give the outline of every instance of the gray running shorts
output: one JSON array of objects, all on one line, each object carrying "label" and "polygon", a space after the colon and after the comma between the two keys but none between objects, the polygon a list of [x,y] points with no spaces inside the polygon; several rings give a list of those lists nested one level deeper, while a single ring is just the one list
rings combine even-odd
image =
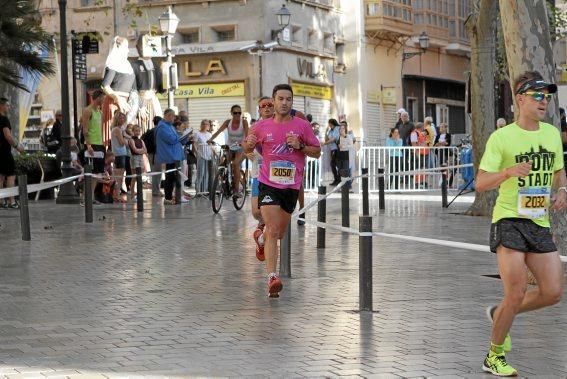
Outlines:
[{"label": "gray running shorts", "polygon": [[557,247],[553,241],[550,228],[540,226],[528,219],[518,218],[505,218],[491,225],[490,238],[490,250],[496,254],[497,247],[501,245],[507,248],[522,252],[531,253],[547,253],[557,251]]}]

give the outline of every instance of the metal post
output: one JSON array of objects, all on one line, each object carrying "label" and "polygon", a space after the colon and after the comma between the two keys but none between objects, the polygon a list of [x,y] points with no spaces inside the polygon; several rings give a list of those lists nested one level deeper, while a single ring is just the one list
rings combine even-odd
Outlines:
[{"label": "metal post", "polygon": [[291,221],[290,221],[285,232],[283,237],[280,242],[280,277],[291,277],[291,236],[290,238],[291,232]]},{"label": "metal post", "polygon": [[168,108],[172,108],[174,104],[174,95],[172,87],[173,83],[172,70],[172,63],[173,65],[172,56],[172,37],[169,33],[166,37],[166,45],[167,63],[169,76],[167,92],[168,94]]},{"label": "metal post", "polygon": [[368,216],[359,216],[359,230],[361,234],[359,237],[359,311],[372,311],[373,305],[373,301],[372,297],[373,293],[372,272],[373,257],[372,256],[372,217]]},{"label": "metal post", "polygon": [[92,168],[91,164],[85,165],[84,188],[83,198],[84,202],[85,210],[85,223],[93,223],[93,185],[91,173],[92,173]]},{"label": "metal post", "polygon": [[[350,220],[349,191],[348,184],[345,183],[341,189],[341,198],[342,220],[342,227],[350,227]],[[348,170],[344,169],[340,169],[340,175],[343,179],[348,177]]]},{"label": "metal post", "polygon": [[[318,214],[317,218],[318,222],[326,223],[326,199],[322,199],[324,200],[319,200],[318,205]],[[319,226],[317,228],[317,248],[325,248],[326,229]],[[318,190],[319,198],[323,197],[326,193],[326,186],[319,186]]]},{"label": "metal post", "polygon": [[378,170],[379,178],[378,176],[379,197],[379,209],[381,210],[385,210],[385,185],[384,172],[385,172],[384,168],[379,168]]},{"label": "metal post", "polygon": [[442,173],[441,191],[442,201],[442,207],[444,208],[448,208],[448,202],[447,195],[448,197],[447,186],[447,172],[445,169]]},{"label": "metal post", "polygon": [[[72,137],[70,129],[69,80],[68,63],[67,34],[66,23],[66,14],[67,0],[59,0],[60,20],[60,38],[61,60],[61,90],[62,112],[63,117],[62,124],[62,165],[61,169],[63,177],[67,178],[73,175],[73,169],[71,164],[70,143]],[[58,204],[78,204],[80,200],[72,182],[68,182],[60,186],[60,190],[56,202]]]},{"label": "metal post", "polygon": [[181,191],[182,187],[181,185],[182,181],[181,174],[180,168],[181,170],[181,161],[176,161],[175,164],[176,169],[175,173],[176,177],[175,186],[175,203],[177,204],[181,204],[181,195],[182,197]]},{"label": "metal post", "polygon": [[368,217],[369,213],[369,203],[368,182],[369,178],[365,175],[368,175],[368,168],[362,168],[361,171],[363,176],[362,177],[362,201],[363,215]]},{"label": "metal post", "polygon": [[74,30],[72,30],[72,42],[71,47],[72,52],[71,56],[72,64],[72,81],[73,87],[72,85],[73,97],[73,118],[74,122],[72,135],[78,140],[77,129],[78,122],[77,121],[78,116],[77,93],[77,80],[75,76],[77,71],[76,62],[76,52],[78,41],[76,38]]},{"label": "metal post", "polygon": [[19,202],[20,202],[20,217],[22,237],[22,241],[30,241],[31,239],[30,227],[29,210],[28,203],[27,180],[27,175],[19,175],[18,178]]},{"label": "metal post", "polygon": [[144,208],[143,201],[144,203],[143,195],[143,191],[142,172],[142,168],[140,167],[136,167],[135,172],[136,170],[136,174],[137,196],[137,211],[139,212],[143,212]]}]

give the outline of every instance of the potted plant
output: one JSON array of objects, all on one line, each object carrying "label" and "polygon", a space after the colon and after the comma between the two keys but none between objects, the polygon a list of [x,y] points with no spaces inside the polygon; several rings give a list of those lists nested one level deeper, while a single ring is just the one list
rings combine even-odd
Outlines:
[{"label": "potted plant", "polygon": [[[19,154],[14,157],[15,163],[16,175],[27,175],[28,184],[35,184],[40,182],[43,168],[44,174],[43,181],[49,181],[57,179],[61,177],[61,172],[57,165],[57,163],[54,155],[47,154],[43,152],[37,152],[30,154]],[[40,199],[54,199],[54,192],[53,188],[41,191]],[[35,198],[35,194],[30,194],[30,199]]]}]

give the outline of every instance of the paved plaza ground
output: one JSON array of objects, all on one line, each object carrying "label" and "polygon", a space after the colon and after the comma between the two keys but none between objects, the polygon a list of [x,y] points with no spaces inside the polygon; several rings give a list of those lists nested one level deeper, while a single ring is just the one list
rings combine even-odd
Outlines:
[{"label": "paved plaza ground", "polygon": [[[411,377],[484,378],[481,367],[488,346],[490,326],[483,309],[498,300],[502,293],[500,280],[484,276],[497,273],[493,254],[385,238],[374,237],[374,313],[358,313],[358,236],[328,230],[326,249],[316,250],[316,227],[292,225],[292,279],[285,279],[280,299],[267,298],[265,267],[256,260],[251,235],[255,224],[248,211],[237,211],[227,202],[219,214],[214,216],[206,199],[195,199],[185,205],[164,207],[157,199],[148,199],[144,213],[137,213],[133,205],[107,205],[95,207],[94,224],[84,224],[84,208],[77,205],[55,205],[49,201],[31,202],[32,242],[21,242],[18,211],[0,210],[0,376],[12,378],[53,377],[272,377],[279,378],[348,376],[382,378]],[[458,202],[443,210],[439,201],[412,200],[396,196],[387,198],[386,211],[377,211],[378,199],[372,199],[373,230],[486,245],[490,219],[460,215],[468,206]],[[525,377],[567,377],[567,301],[557,306],[517,317],[512,333],[514,348],[507,358]],[[340,225],[339,199],[328,200],[328,222]],[[352,199],[351,226],[358,227],[359,199]],[[306,217],[315,220],[315,209]]]}]

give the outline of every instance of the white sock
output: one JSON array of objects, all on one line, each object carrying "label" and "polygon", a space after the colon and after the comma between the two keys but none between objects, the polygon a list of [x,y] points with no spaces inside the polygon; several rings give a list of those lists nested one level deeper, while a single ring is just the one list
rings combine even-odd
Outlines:
[{"label": "white sock", "polygon": [[269,274],[268,277],[270,279],[273,277],[277,277],[277,274],[274,272],[273,272]]},{"label": "white sock", "polygon": [[258,241],[261,246],[263,246],[265,242],[264,238],[263,233],[258,237]]}]

